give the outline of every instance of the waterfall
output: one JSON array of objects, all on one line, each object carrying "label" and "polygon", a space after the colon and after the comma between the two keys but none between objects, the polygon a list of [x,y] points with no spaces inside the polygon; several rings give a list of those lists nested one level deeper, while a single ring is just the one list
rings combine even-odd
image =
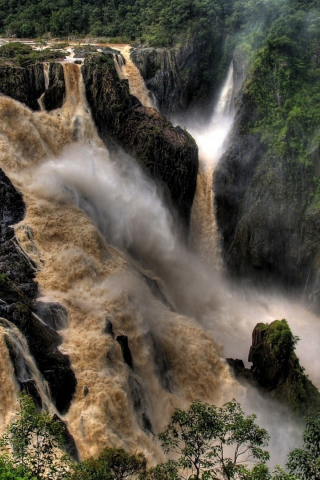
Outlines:
[{"label": "waterfall", "polygon": [[130,52],[131,48],[130,45],[118,45],[117,48],[121,53],[124,59],[122,59],[121,55],[115,54],[114,59],[116,67],[118,74],[121,79],[128,79],[130,92],[132,95],[136,96],[145,107],[155,108],[155,103],[153,97],[151,93],[147,88],[139,70],[131,59],[130,56]]},{"label": "waterfall", "polygon": [[232,61],[229,68],[227,78],[221,92],[220,97],[214,111],[215,116],[220,115],[229,116],[233,109],[233,105],[231,103],[234,96],[234,91],[233,68],[233,61]]},{"label": "waterfall", "polygon": [[[164,429],[175,407],[185,408],[195,398],[217,404],[236,398],[243,401],[248,393],[231,375],[222,356],[246,357],[249,348],[251,330],[257,322],[287,317],[294,318],[293,327],[311,314],[282,299],[234,292],[211,267],[207,255],[213,255],[212,263],[219,266],[219,240],[215,222],[211,184],[213,169],[232,119],[229,94],[232,81],[230,71],[219,101],[209,124],[205,131],[191,129],[200,146],[200,168],[192,217],[192,235],[201,255],[190,250],[181,242],[172,217],[159,196],[157,186],[145,176],[135,161],[124,154],[111,157],[98,137],[86,99],[81,71],[77,65],[64,63],[66,98],[61,110],[34,112],[10,98],[0,96],[0,165],[23,194],[27,207],[26,217],[15,229],[20,245],[38,266],[36,278],[43,296],[53,302],[59,302],[68,312],[68,327],[59,332],[63,339],[60,351],[69,355],[78,384],[70,409],[64,418],[83,458],[97,454],[107,445],[142,451],[154,462],[165,459],[154,435]],[[8,407],[15,402],[17,390],[14,372],[2,335],[3,361],[0,365],[0,378],[6,388],[0,395],[5,408],[0,406],[1,421],[9,422]],[[22,376],[28,379],[30,373],[43,390],[44,401],[50,402],[45,393],[45,387],[34,371],[35,365],[29,362]],[[310,321],[315,328],[314,334],[302,333],[313,342],[319,341],[316,318]],[[274,421],[280,441],[286,436],[274,411]],[[131,356],[125,355],[120,344],[124,336]],[[317,378],[319,369],[316,361],[312,374]],[[21,338],[23,357],[29,358]]]},{"label": "waterfall", "polygon": [[212,184],[214,168],[222,152],[223,143],[231,127],[233,118],[233,108],[231,104],[233,96],[233,62],[231,62],[226,80],[222,88],[216,105],[208,125],[200,130],[192,126],[188,128],[196,140],[199,147],[199,168],[197,180],[197,186],[192,210],[190,243],[199,254],[216,268],[221,269],[222,265],[220,249],[220,239],[215,216],[214,198],[212,188]]},{"label": "waterfall", "polygon": [[[21,247],[38,264],[37,279],[43,296],[64,306],[68,310],[69,327],[60,332],[63,342],[59,349],[69,357],[78,382],[76,393],[65,419],[83,457],[98,454],[105,445],[121,446],[134,451],[137,446],[151,458],[162,460],[162,451],[152,435],[165,428],[175,407],[185,407],[194,397],[221,403],[231,398],[238,387],[232,378],[211,333],[186,313],[201,315],[200,305],[205,297],[212,303],[211,294],[201,291],[205,281],[199,264],[178,241],[171,215],[162,203],[155,184],[147,178],[133,160],[121,154],[116,160],[110,158],[97,135],[86,100],[79,65],[63,63],[67,96],[61,109],[50,112],[32,112],[21,104],[7,97],[0,97],[0,150],[1,166],[23,194],[27,207],[26,217],[15,229]],[[114,337],[127,336],[134,371],[124,362],[120,346]],[[199,280],[199,290],[186,285],[183,268],[187,263]],[[129,255],[127,248],[135,251],[145,261],[143,266]],[[104,332],[106,319],[112,323],[114,336]],[[149,287],[155,284],[162,297]],[[170,304],[177,305],[175,312]],[[16,388],[13,380],[13,397]]]},{"label": "waterfall", "polygon": [[38,100],[39,105],[41,110],[44,111],[45,109],[45,107],[43,103],[43,99],[47,90],[49,86],[49,63],[43,63],[43,69],[45,85],[45,91],[40,97]]},{"label": "waterfall", "polygon": [[0,318],[0,340],[1,350],[0,373],[1,384],[0,403],[0,417],[5,420],[0,427],[3,434],[3,428],[7,422],[11,420],[17,408],[17,394],[19,390],[23,390],[29,393],[35,400],[37,404],[43,408],[48,409],[56,413],[56,411],[51,402],[48,385],[39,372],[33,358],[30,354],[27,342],[20,330],[7,320]]}]

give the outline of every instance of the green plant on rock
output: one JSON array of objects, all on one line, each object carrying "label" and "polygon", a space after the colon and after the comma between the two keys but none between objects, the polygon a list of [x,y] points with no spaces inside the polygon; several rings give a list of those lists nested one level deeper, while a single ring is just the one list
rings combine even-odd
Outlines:
[{"label": "green plant on rock", "polygon": [[32,476],[28,473],[24,473],[22,467],[19,466],[17,467],[9,460],[7,456],[0,456],[0,480],[36,480],[35,477],[30,477]]}]

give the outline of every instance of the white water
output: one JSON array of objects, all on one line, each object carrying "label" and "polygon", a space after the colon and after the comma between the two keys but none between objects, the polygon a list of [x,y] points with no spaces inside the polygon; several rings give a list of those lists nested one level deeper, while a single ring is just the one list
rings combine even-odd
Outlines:
[{"label": "white water", "polygon": [[[201,145],[201,176],[205,186],[198,184],[196,207],[193,211],[193,228],[200,224],[201,212],[203,229],[194,235],[196,245],[208,239],[207,247],[196,254],[182,244],[176,234],[173,220],[163,204],[157,186],[145,177],[133,160],[125,156],[112,161],[97,137],[83,94],[83,87],[77,66],[66,64],[67,98],[59,117],[44,113],[34,114],[12,100],[0,98],[1,125],[3,142],[0,146],[0,156],[3,168],[22,190],[28,205],[27,216],[20,227],[29,226],[34,234],[32,241],[23,235],[23,227],[16,231],[21,243],[41,269],[37,277],[44,295],[63,304],[69,311],[69,329],[62,332],[64,339],[62,350],[69,354],[78,382],[75,398],[66,418],[83,457],[98,453],[107,443],[135,450],[137,446],[151,457],[162,459],[160,449],[151,435],[142,430],[139,418],[134,411],[130,382],[134,377],[143,391],[144,410],[148,415],[155,433],[164,428],[175,406],[186,407],[192,399],[198,398],[220,404],[235,396],[243,401],[248,412],[260,410],[258,422],[266,422],[268,430],[277,431],[278,443],[272,442],[276,460],[285,463],[285,452],[280,451],[280,443],[288,452],[296,443],[297,432],[291,423],[282,423],[283,415],[276,415],[274,407],[259,399],[255,391],[248,393],[233,380],[221,356],[246,357],[250,346],[251,332],[256,323],[286,317],[296,334],[301,337],[299,354],[308,373],[319,381],[319,361],[313,358],[313,370],[309,369],[311,353],[304,347],[320,341],[319,320],[299,306],[279,296],[263,295],[247,290],[237,292],[231,289],[206,259],[213,247],[212,265],[219,264],[219,237],[216,230],[211,190],[212,170],[232,120],[225,109],[215,111],[208,127],[197,140]],[[134,364],[134,375],[124,365],[119,345],[108,335],[102,334],[106,316],[112,320],[115,335],[127,334]],[[158,341],[169,366],[170,391],[163,387],[163,381],[156,372],[159,366],[153,357],[155,349],[150,336]],[[156,280],[176,312],[150,293],[142,273]],[[10,126],[8,111],[15,112],[15,126]],[[272,421],[262,413],[272,411]],[[31,134],[27,145],[25,133],[26,129]],[[227,106],[229,94],[221,95]],[[230,77],[224,91],[229,92]],[[82,394],[86,386],[89,391],[89,395]],[[12,378],[12,371],[7,371],[7,378]]]},{"label": "white water", "polygon": [[190,243],[198,254],[218,270],[222,270],[221,252],[220,239],[216,222],[213,192],[212,185],[214,168],[219,159],[222,152],[223,144],[232,125],[234,110],[231,104],[233,93],[233,63],[231,63],[225,83],[222,88],[217,104],[214,109],[211,119],[206,126],[200,128],[192,124],[188,125],[188,129],[195,139],[199,148],[199,168],[197,180],[197,187],[194,200],[191,218],[191,226]]}]

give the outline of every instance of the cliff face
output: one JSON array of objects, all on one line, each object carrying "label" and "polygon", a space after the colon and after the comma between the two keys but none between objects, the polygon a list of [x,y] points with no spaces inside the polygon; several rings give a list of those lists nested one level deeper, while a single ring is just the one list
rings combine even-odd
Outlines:
[{"label": "cliff face", "polygon": [[46,91],[44,68],[43,63],[38,63],[25,67],[19,67],[1,66],[0,71],[0,90],[1,94],[6,95],[24,104],[33,110],[41,110],[38,100],[44,92],[43,103],[47,111],[58,108],[62,106],[65,94],[65,84],[62,64],[56,63],[50,63],[48,70],[48,75],[49,85]]},{"label": "cliff face", "polygon": [[63,68],[60,63],[50,63],[48,73],[48,78],[49,82],[47,90],[45,92],[43,99],[43,103],[46,110],[49,111],[57,108],[61,108],[64,100],[65,94],[65,85]]},{"label": "cliff face", "polygon": [[[287,288],[303,287],[311,302],[318,298],[317,290],[319,285],[318,272],[320,255],[319,242],[320,227],[319,204],[315,197],[317,189],[317,165],[316,152],[313,152],[314,162],[304,162],[292,151],[284,154],[271,151],[271,147],[264,139],[262,134],[256,132],[255,127],[263,120],[263,115],[249,89],[245,85],[232,131],[229,137],[229,147],[220,160],[215,172],[214,187],[218,224],[222,233],[224,255],[231,274],[253,277],[257,280],[279,282]],[[285,146],[286,140],[284,136],[283,141]]]},{"label": "cliff face", "polygon": [[195,142],[190,135],[179,127],[175,127],[154,109],[143,107],[138,99],[129,94],[128,84],[126,80],[119,80],[114,65],[112,55],[107,54],[92,57],[84,61],[83,72],[87,98],[99,134],[107,146],[118,145],[135,158],[149,173],[154,178],[161,181],[170,194],[173,204],[178,210],[182,218],[188,223],[195,190],[198,165],[198,150]]},{"label": "cliff face", "polygon": [[43,68],[43,64],[38,63],[25,68],[19,67],[1,66],[0,71],[0,92],[5,95],[9,96],[23,103],[33,110],[40,110],[38,100],[43,92],[45,91],[45,82]]},{"label": "cliff face", "polygon": [[159,111],[166,116],[189,114],[195,110],[201,109],[202,117],[211,113],[214,96],[213,92],[217,92],[220,82],[219,64],[222,54],[221,39],[202,39],[197,36],[186,40],[182,46],[171,48],[137,48],[132,51],[131,58],[139,69],[146,83],[147,88],[151,91],[156,100]]}]

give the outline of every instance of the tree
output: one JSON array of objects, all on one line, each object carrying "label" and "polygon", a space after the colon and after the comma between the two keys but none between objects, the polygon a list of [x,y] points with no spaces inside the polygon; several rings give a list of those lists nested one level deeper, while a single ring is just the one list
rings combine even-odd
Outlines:
[{"label": "tree", "polygon": [[122,480],[126,478],[138,475],[145,475],[147,462],[145,456],[141,453],[135,454],[131,454],[120,448],[105,448],[101,453],[97,459],[91,458],[88,459],[75,466],[72,480]]},{"label": "tree", "polygon": [[52,417],[49,413],[45,412],[38,413],[37,409],[32,400],[27,394],[22,393],[20,396],[20,411],[17,415],[17,420],[11,423],[0,442],[0,447],[7,452],[8,457],[17,469],[19,467],[24,475],[29,474],[39,479],[48,479],[52,480],[60,478],[67,474],[69,467],[69,463],[68,459],[61,449],[64,442],[64,429],[61,423]]},{"label": "tree", "polygon": [[171,460],[169,460],[163,464],[159,464],[155,467],[150,469],[143,478],[143,480],[179,480],[180,477],[178,473],[178,466],[176,462]]},{"label": "tree", "polygon": [[318,480],[320,477],[320,413],[314,418],[309,420],[307,423],[303,439],[304,439],[303,448],[293,450],[289,455],[289,459],[287,466],[291,474],[297,475],[298,480]]},{"label": "tree", "polygon": [[33,478],[28,474],[24,474],[21,467],[15,467],[6,456],[0,456],[0,480],[36,480]]},{"label": "tree", "polygon": [[[186,411],[178,409],[174,412],[170,423],[165,431],[159,435],[165,453],[173,453],[178,454],[179,458],[176,462],[178,469],[183,471],[182,478],[193,479],[215,479],[220,478],[228,480],[243,479],[257,479],[262,480],[270,478],[267,468],[265,464],[269,457],[268,452],[262,448],[267,445],[269,438],[266,430],[259,428],[255,423],[256,415],[246,416],[238,403],[234,401],[227,403],[221,408],[195,400]],[[247,462],[251,463],[251,469]]]}]

